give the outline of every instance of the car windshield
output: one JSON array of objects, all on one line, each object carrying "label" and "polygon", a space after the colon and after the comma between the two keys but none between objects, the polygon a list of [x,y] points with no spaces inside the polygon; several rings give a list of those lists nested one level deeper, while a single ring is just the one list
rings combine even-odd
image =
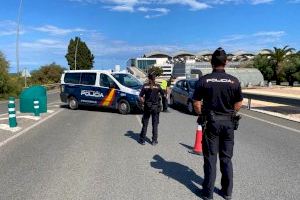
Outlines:
[{"label": "car windshield", "polygon": [[195,88],[197,81],[198,80],[191,80],[190,79],[189,84],[191,88],[191,89],[195,89]]},{"label": "car windshield", "polygon": [[133,76],[129,74],[113,74],[113,77],[124,86],[127,87],[131,88],[136,89],[140,88],[142,85],[140,81]]}]

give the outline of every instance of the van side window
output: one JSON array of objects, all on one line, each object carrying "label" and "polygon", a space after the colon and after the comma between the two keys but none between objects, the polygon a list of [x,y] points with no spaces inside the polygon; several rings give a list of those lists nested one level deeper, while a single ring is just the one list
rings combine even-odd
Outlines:
[{"label": "van side window", "polygon": [[96,77],[96,73],[82,73],[81,78],[81,84],[86,85],[95,85]]},{"label": "van side window", "polygon": [[104,74],[100,74],[100,86],[110,88],[112,86],[114,86],[117,90],[117,86],[114,82],[108,75]]},{"label": "van side window", "polygon": [[64,78],[64,82],[67,83],[75,84],[79,84],[80,80],[80,75],[82,74],[78,73],[66,73]]}]

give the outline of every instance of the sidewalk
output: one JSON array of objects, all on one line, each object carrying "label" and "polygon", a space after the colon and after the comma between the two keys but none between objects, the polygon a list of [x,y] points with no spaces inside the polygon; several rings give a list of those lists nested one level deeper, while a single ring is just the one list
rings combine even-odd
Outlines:
[{"label": "sidewalk", "polygon": [[[300,122],[300,109],[299,107],[289,106],[286,105],[269,102],[260,101],[256,100],[251,100],[251,110],[261,112],[275,116],[280,117],[294,121]],[[260,88],[252,88],[242,90],[245,91],[252,93],[265,94],[288,97],[293,97],[300,98],[300,88],[298,87],[290,87],[276,86],[272,86],[274,87],[266,88],[268,87]],[[244,99],[243,105],[246,107],[247,105],[248,99]]]}]

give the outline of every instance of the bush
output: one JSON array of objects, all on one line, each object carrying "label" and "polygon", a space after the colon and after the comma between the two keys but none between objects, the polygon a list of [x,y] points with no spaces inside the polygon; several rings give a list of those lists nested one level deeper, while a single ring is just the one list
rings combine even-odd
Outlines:
[{"label": "bush", "polygon": [[51,63],[53,64],[43,66],[39,69],[32,72],[31,73],[31,78],[29,79],[29,83],[30,85],[37,84],[42,84],[40,85],[48,84],[59,83],[60,81],[61,75],[65,69],[61,67],[61,66],[54,63]]}]

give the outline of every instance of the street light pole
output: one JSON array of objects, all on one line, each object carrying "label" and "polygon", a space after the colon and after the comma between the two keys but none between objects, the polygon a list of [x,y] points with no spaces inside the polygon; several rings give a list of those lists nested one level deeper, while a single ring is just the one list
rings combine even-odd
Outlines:
[{"label": "street light pole", "polygon": [[79,37],[78,37],[75,50],[75,69],[76,71],[77,61],[77,51],[78,47]]},{"label": "street light pole", "polygon": [[20,22],[20,16],[21,14],[22,2],[24,0],[20,0],[19,8],[18,13],[17,26],[17,30],[16,45],[16,59],[17,69],[17,73],[19,73],[19,38]]}]

